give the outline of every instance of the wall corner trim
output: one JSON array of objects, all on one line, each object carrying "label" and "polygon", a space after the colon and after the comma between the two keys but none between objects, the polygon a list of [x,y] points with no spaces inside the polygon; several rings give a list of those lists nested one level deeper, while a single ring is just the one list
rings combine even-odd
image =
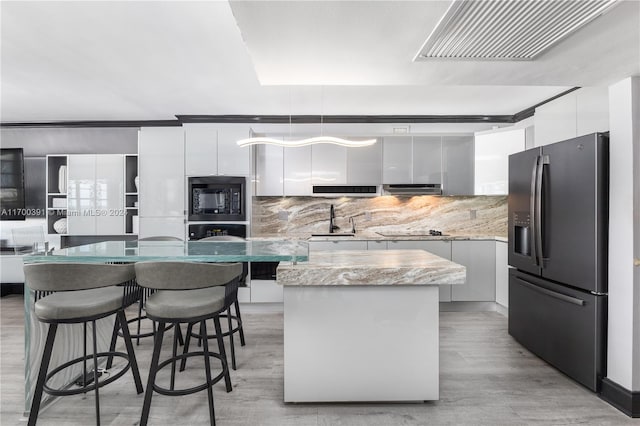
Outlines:
[{"label": "wall corner trim", "polygon": [[636,418],[640,418],[640,391],[631,391],[627,389],[607,378],[603,378],[600,396],[605,402],[610,404],[630,417]]}]

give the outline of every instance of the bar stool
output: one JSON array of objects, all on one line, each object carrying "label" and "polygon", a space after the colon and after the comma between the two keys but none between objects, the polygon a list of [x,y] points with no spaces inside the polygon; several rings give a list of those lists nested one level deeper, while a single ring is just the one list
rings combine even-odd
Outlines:
[{"label": "bar stool", "polygon": [[[238,279],[242,272],[242,265],[238,263],[227,264],[180,262],[137,262],[135,266],[137,283],[142,287],[157,290],[146,301],[145,309],[148,317],[158,323],[154,340],[154,347],[140,425],[147,426],[153,392],[169,396],[181,396],[207,390],[211,425],[215,425],[215,417],[212,385],[224,378],[227,392],[232,390],[229,372],[221,329],[219,315],[226,310],[237,296]],[[177,354],[177,333],[174,333],[172,357],[160,363],[159,360],[166,324],[194,323],[199,322],[205,336],[207,319],[213,319],[219,351],[219,353],[210,352],[207,339],[203,339],[203,351]],[[176,361],[196,356],[204,356],[206,383],[185,389],[174,390]],[[171,364],[171,379],[169,389],[160,386],[155,383],[157,371]],[[210,357],[220,359],[222,370],[215,378],[211,377]]]},{"label": "bar stool", "polygon": [[[138,395],[143,389],[124,311],[124,298],[127,288],[115,285],[131,281],[136,277],[133,265],[86,264],[72,263],[42,263],[24,265],[25,281],[26,285],[36,291],[35,314],[39,321],[49,324],[43,355],[34,393],[28,422],[29,426],[36,425],[43,391],[55,396],[75,395],[95,390],[96,424],[100,425],[99,388],[121,377],[131,368]],[[81,322],[84,326],[84,356],[76,358],[57,367],[47,374],[57,330],[59,324],[75,324]],[[97,353],[96,320],[109,316],[116,313],[116,323],[120,323],[123,332],[127,353],[111,351]],[[84,363],[80,389],[51,389],[46,383],[56,374],[80,362]],[[98,358],[115,356],[127,360],[127,364],[120,371],[99,382]],[[86,356],[86,324],[92,322],[93,354]],[[88,382],[86,362],[93,357],[93,382]],[[42,293],[48,294],[40,298]]]},{"label": "bar stool", "polygon": [[[143,289],[140,293],[140,297],[138,301],[138,315],[134,318],[128,320],[129,324],[136,322],[137,326],[136,332],[132,334],[132,337],[136,339],[136,345],[140,344],[140,338],[150,337],[155,334],[155,322],[153,325],[153,331],[151,332],[141,333],[141,321],[147,318],[143,311],[145,301],[154,290],[148,289]],[[174,242],[183,242],[183,240],[177,237],[169,236],[154,236],[150,237],[138,238],[139,242],[157,241]],[[181,332],[178,333],[179,341],[182,346],[183,343]],[[121,336],[121,331],[117,333]],[[113,336],[112,341],[116,338]]]},{"label": "bar stool", "polygon": [[[228,307],[226,314],[219,315],[219,318],[227,318],[228,331],[222,333],[223,337],[229,335],[232,369],[236,370],[235,346],[234,341],[234,334],[239,333],[241,346],[246,346],[245,339],[239,303],[236,297],[233,303],[235,311],[235,316],[231,312],[231,306]],[[193,327],[196,323],[190,323],[187,328],[184,347],[184,353],[188,352],[190,337],[194,337],[198,339],[198,346],[201,346],[202,334],[202,330],[198,333],[193,333]],[[244,238],[226,235],[220,235],[203,238],[197,241],[246,241]],[[186,358],[181,361],[180,371],[184,371],[186,364]],[[208,334],[207,339],[214,339],[218,336],[214,334]],[[240,278],[241,284],[247,278],[244,272]],[[233,327],[233,321],[235,321],[235,327]]]}]

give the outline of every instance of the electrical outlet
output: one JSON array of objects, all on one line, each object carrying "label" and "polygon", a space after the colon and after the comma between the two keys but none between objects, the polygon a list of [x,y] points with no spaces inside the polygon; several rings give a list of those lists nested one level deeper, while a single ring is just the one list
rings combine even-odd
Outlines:
[{"label": "electrical outlet", "polygon": [[366,213],[365,211],[365,221],[371,221],[372,219],[372,217],[371,212],[367,211]]},{"label": "electrical outlet", "polygon": [[289,212],[287,211],[282,210],[278,212],[278,219],[281,221],[288,221],[289,217]]}]

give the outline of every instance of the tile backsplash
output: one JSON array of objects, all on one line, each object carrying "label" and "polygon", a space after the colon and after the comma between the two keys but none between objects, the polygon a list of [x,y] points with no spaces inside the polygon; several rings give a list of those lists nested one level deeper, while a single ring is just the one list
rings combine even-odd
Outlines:
[{"label": "tile backsplash", "polygon": [[251,231],[252,236],[294,235],[305,236],[314,233],[327,233],[329,226],[329,209],[331,204],[335,205],[336,223],[340,228],[339,232],[350,232],[349,217],[355,217],[357,232],[400,232],[419,233],[434,229],[450,234],[500,236],[507,236],[507,196],[381,196],[370,198],[351,198],[347,197],[331,198],[307,197],[253,197]]}]

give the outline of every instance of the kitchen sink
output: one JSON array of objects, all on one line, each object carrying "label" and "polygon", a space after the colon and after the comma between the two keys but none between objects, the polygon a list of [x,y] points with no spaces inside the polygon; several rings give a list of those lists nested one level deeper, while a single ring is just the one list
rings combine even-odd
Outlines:
[{"label": "kitchen sink", "polygon": [[311,237],[352,237],[356,235],[353,233],[320,233],[318,234],[312,234]]}]

